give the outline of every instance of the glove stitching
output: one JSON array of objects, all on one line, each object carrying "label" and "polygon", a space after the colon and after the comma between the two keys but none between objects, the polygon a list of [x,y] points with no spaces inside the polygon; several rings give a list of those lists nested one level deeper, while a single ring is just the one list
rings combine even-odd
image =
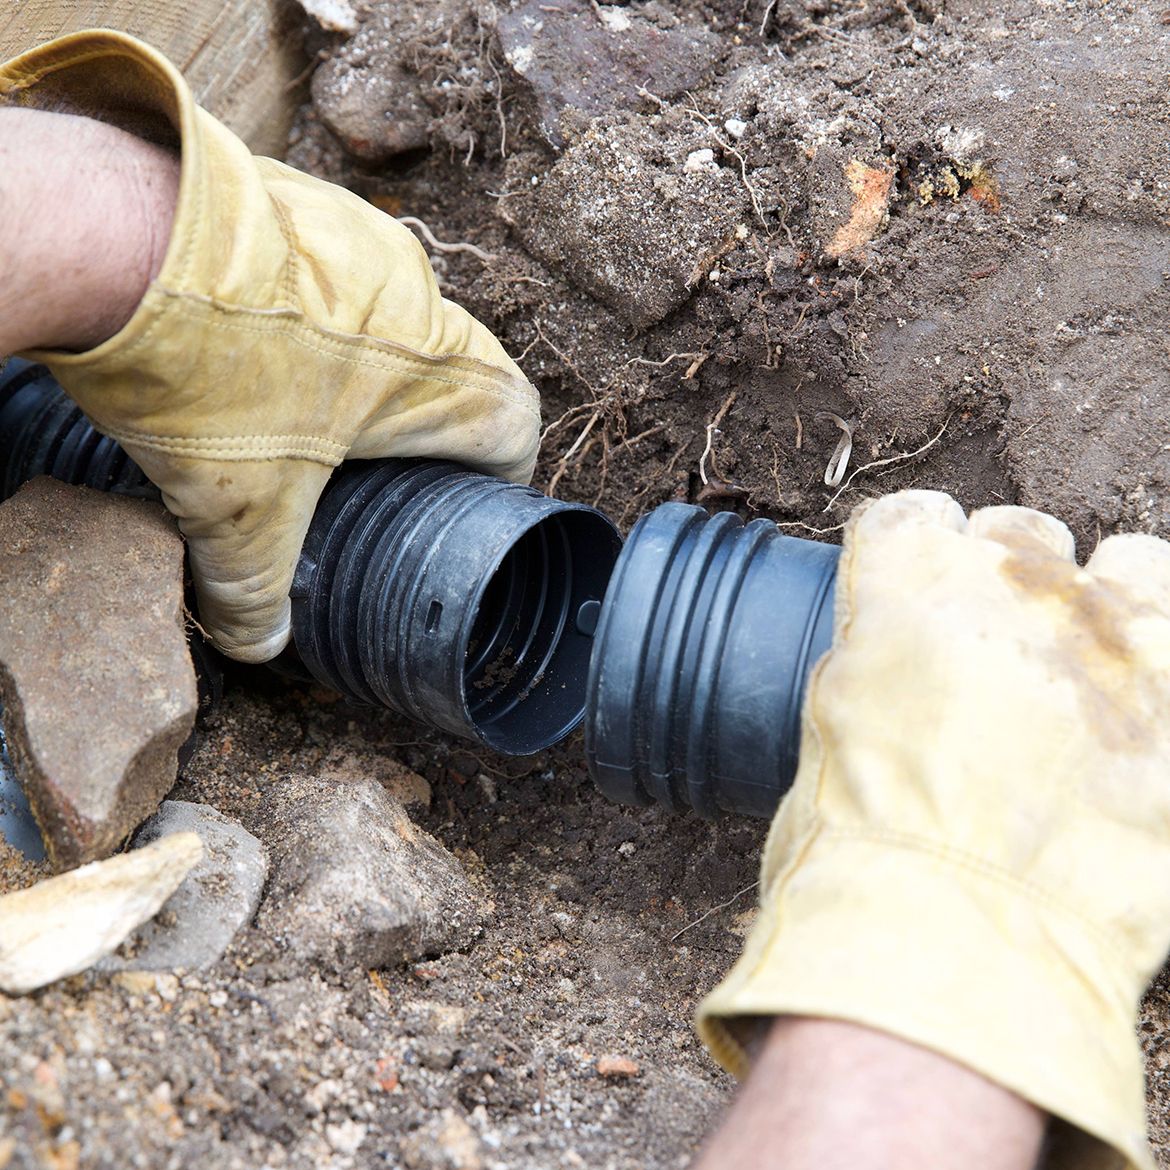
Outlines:
[{"label": "glove stitching", "polygon": [[[464,389],[477,390],[524,409],[539,419],[539,410],[529,395],[509,386],[519,381],[515,376],[482,360],[454,352],[432,355],[413,350],[401,343],[367,334],[353,334],[327,328],[308,320],[301,311],[293,308],[260,309],[226,304],[208,296],[169,289],[156,282],[151,289],[171,299],[179,308],[192,303],[220,315],[206,320],[211,327],[263,336],[271,334],[273,329],[230,319],[234,315],[278,322],[279,331],[300,345],[329,359],[383,371],[421,375],[429,381]],[[89,369],[99,369],[116,358],[124,362],[134,350],[145,345],[164,316],[162,312],[141,336],[120,352],[90,363]],[[444,377],[433,369],[453,360],[475,364],[483,370],[483,376],[468,370],[463,378]],[[358,355],[337,353],[314,343],[317,338],[333,345],[362,350]],[[394,352],[368,349],[371,344],[390,347]],[[300,331],[308,333],[310,337],[298,336]]]},{"label": "glove stitching", "polygon": [[[393,340],[369,334],[353,334],[323,326],[308,320],[301,311],[290,307],[267,310],[228,305],[209,297],[159,288],[165,295],[206,305],[218,314],[273,319],[290,318],[293,329],[302,329],[331,343],[365,349],[370,343],[392,347],[393,353],[378,352],[378,362],[369,358],[334,354],[305,338],[292,338],[306,347],[324,356],[378,369],[387,368],[405,373],[422,372],[427,380],[464,388],[480,390],[525,407],[539,417],[539,411],[525,395],[514,398],[500,381],[515,382],[515,378],[502,369],[468,356],[454,352],[435,355],[424,354]],[[483,368],[484,374],[458,378],[446,378],[432,371],[432,367],[453,359],[471,362]],[[269,333],[268,329],[231,320],[212,320],[216,327],[260,334]]]},{"label": "glove stitching", "polygon": [[[176,207],[172,231],[182,222],[184,207],[183,182],[190,173],[193,189],[190,202],[194,212],[194,222],[183,241],[178,264],[178,274],[184,282],[190,279],[196,252],[197,241],[204,238],[204,226],[210,194],[207,187],[202,158],[204,152],[206,131],[202,124],[202,118],[205,114],[195,102],[184,78],[182,85],[174,87],[179,108],[180,158],[180,176],[179,199]],[[192,134],[188,137],[181,124],[187,112],[191,112]],[[157,322],[157,318],[147,330],[143,340],[152,333]],[[162,272],[168,271],[165,258]],[[198,156],[198,163],[192,160],[192,155]]]},{"label": "glove stitching", "polygon": [[1044,887],[1029,881],[980,856],[914,834],[888,830],[875,831],[864,828],[834,827],[823,830],[823,840],[829,842],[836,840],[891,846],[911,852],[926,854],[1018,892],[1040,906],[1058,911],[1082,925],[1107,953],[1124,954],[1128,944],[1119,935],[1086,917],[1074,906],[1054,895]]},{"label": "glove stitching", "polygon": [[214,437],[202,438],[142,434],[105,427],[102,432],[120,443],[145,447],[162,453],[184,455],[196,458],[239,461],[299,458],[337,467],[344,459],[349,447],[325,437],[300,434]]}]

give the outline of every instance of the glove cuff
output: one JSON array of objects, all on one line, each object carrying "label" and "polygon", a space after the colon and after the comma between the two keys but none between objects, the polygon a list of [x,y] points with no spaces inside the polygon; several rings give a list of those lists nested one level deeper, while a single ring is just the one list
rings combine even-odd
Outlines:
[{"label": "glove cuff", "polygon": [[764,1016],[797,1015],[845,1020],[896,1035],[968,1066],[1077,1128],[1070,1165],[1154,1170],[1146,1140],[1142,1058],[1133,1026],[1140,976],[1118,978],[1117,956],[1126,953],[1077,915],[1007,875],[926,841],[878,839],[821,831],[801,848],[799,869],[776,879],[739,963],[699,1007],[697,1028],[718,1062],[737,1076],[745,1076],[749,1060],[736,1028]]}]

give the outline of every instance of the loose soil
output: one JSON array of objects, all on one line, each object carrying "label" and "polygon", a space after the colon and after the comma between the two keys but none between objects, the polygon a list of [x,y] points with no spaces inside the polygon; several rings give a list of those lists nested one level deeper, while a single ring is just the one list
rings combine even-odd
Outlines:
[{"label": "loose soil", "polygon": [[[1083,554],[1111,531],[1170,532],[1170,229],[1167,164],[1170,10],[1159,4],[1066,0],[686,0],[597,10],[565,0],[525,10],[537,23],[588,19],[669,34],[678,65],[589,87],[588,71],[573,76],[579,110],[560,110],[537,66],[522,76],[503,5],[376,1],[354,40],[312,32],[320,72],[293,134],[290,162],[355,190],[391,214],[420,217],[440,241],[474,243],[488,258],[463,250],[432,253],[442,289],[494,328],[541,390],[547,429],[536,486],[605,508],[624,525],[666,498],[773,518],[796,534],[832,540],[862,497],[917,485],[951,491],[966,507],[1016,502],[1052,510],[1073,528]],[[763,825],[612,807],[590,788],[577,741],[529,762],[489,758],[385,714],[350,709],[330,696],[240,671],[176,793],[248,822],[273,777],[346,758],[351,768],[412,768],[431,788],[411,812],[462,859],[495,907],[477,945],[397,970],[278,977],[252,958],[248,934],[216,969],[144,990],[85,976],[20,1002],[0,1000],[0,1078],[8,1095],[0,1165],[683,1167],[733,1090],[692,1038],[693,1007],[735,957],[749,923]],[[1163,976],[1142,1007],[1153,1136],[1163,1165],[1170,1165],[1170,987]],[[374,76],[382,80],[367,132],[339,122],[339,103]],[[833,414],[854,434],[849,469],[838,487],[823,482],[841,433]],[[598,1075],[597,1059],[608,1054],[636,1061],[636,1075]]]}]

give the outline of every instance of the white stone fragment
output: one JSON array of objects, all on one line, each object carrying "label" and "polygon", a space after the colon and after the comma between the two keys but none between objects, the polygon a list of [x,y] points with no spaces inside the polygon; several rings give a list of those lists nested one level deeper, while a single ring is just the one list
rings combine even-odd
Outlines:
[{"label": "white stone fragment", "polygon": [[0,898],[0,990],[7,994],[23,994],[85,970],[118,947],[136,927],[154,916],[204,854],[197,834],[186,832],[169,835],[146,847],[86,865]]},{"label": "white stone fragment", "polygon": [[737,140],[742,138],[748,127],[748,123],[741,119],[732,117],[725,120],[724,125],[724,129],[732,138]]},{"label": "white stone fragment", "polygon": [[534,50],[530,44],[518,46],[506,54],[508,62],[517,73],[524,75],[532,65],[535,55]]},{"label": "white stone fragment", "polygon": [[936,138],[942,150],[951,158],[960,163],[975,162],[985,142],[985,135],[981,129],[969,127],[956,127],[948,124],[941,126],[937,133]]},{"label": "white stone fragment", "polygon": [[684,173],[695,173],[715,169],[713,148],[702,148],[691,152],[684,163]]},{"label": "white stone fragment", "polygon": [[600,20],[610,31],[615,33],[627,31],[631,26],[631,20],[624,8],[598,5],[595,10]]},{"label": "white stone fragment", "polygon": [[315,19],[324,30],[352,34],[358,29],[358,19],[356,13],[349,0],[299,0],[300,5],[307,14]]}]

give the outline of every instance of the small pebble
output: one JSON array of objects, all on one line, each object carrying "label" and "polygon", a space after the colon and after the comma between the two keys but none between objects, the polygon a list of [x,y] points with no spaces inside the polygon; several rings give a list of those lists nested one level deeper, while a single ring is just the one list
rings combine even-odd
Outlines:
[{"label": "small pebble", "polygon": [[715,165],[714,160],[714,151],[710,148],[703,148],[691,152],[687,157],[683,169],[685,173],[695,173],[713,169]]},{"label": "small pebble", "polygon": [[640,1066],[636,1061],[628,1057],[616,1054],[604,1054],[597,1059],[596,1067],[598,1075],[612,1079],[629,1079],[640,1075]]},{"label": "small pebble", "polygon": [[325,1131],[326,1140],[334,1152],[343,1155],[351,1155],[357,1152],[367,1136],[367,1127],[362,1124],[351,1119],[346,1119],[340,1123],[326,1126]]}]

